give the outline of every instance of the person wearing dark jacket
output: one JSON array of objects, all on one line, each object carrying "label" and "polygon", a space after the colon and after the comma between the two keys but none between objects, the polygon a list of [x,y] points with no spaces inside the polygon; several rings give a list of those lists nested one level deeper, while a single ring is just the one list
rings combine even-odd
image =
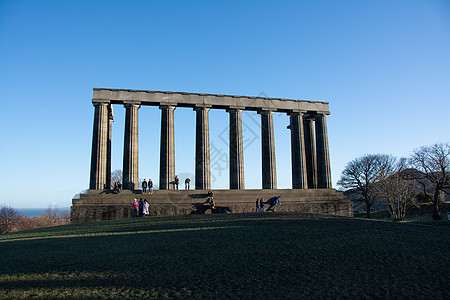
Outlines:
[{"label": "person wearing dark jacket", "polygon": [[144,204],[142,200],[142,198],[140,198],[139,205],[139,217],[142,217],[143,215],[143,208]]},{"label": "person wearing dark jacket", "polygon": [[146,194],[147,192],[147,187],[148,185],[146,179],[144,179],[142,183],[142,186],[143,194]]}]

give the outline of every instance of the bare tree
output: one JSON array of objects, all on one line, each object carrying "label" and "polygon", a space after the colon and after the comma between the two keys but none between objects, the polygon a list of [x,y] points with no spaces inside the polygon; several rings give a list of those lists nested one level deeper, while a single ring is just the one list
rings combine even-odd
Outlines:
[{"label": "bare tree", "polygon": [[441,205],[444,199],[445,188],[450,188],[450,144],[448,143],[438,143],[431,146],[424,146],[418,149],[414,150],[410,158],[410,164],[419,171],[423,173],[423,177],[418,179],[427,178],[434,186],[434,192],[432,204],[433,204],[433,210],[432,217],[434,220],[438,220],[442,218]]},{"label": "bare tree", "polygon": [[353,189],[356,193],[361,195],[361,201],[365,202],[366,217],[370,219],[370,211],[373,204],[377,199],[377,194],[374,189],[374,185],[380,178],[381,173],[394,158],[392,156],[381,154],[368,154],[351,161],[347,164],[341,175],[341,177],[337,184],[346,189]]},{"label": "bare tree", "polygon": [[11,231],[17,224],[18,220],[20,217],[20,215],[18,211],[12,207],[6,206],[1,206],[0,209],[0,234],[3,234],[11,232]]},{"label": "bare tree", "polygon": [[122,170],[118,169],[115,169],[111,174],[111,187],[109,188],[113,189],[116,182],[122,183],[122,178],[123,178],[122,174]]},{"label": "bare tree", "polygon": [[392,219],[398,221],[404,219],[407,207],[413,202],[416,190],[415,181],[409,179],[409,175],[407,171],[407,158],[401,158],[399,159],[391,158],[387,160],[384,168],[380,170],[380,174],[379,181],[374,186],[374,190],[383,201],[390,214]]},{"label": "bare tree", "polygon": [[39,227],[49,227],[57,225],[59,220],[58,214],[59,210],[57,207],[53,208],[49,207],[43,212],[42,212],[38,218],[39,223]]}]

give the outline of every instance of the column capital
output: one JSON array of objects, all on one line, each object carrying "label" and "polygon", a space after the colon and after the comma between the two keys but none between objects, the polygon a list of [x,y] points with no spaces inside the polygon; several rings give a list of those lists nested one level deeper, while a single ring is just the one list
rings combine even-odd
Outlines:
[{"label": "column capital", "polygon": [[288,112],[287,113],[288,116],[292,115],[299,114],[303,115],[307,113],[307,111],[303,110],[292,110]]},{"label": "column capital", "polygon": [[125,101],[123,103],[124,107],[131,107],[138,106],[138,108],[140,108],[141,102],[133,102],[135,101],[131,102]]},{"label": "column capital", "polygon": [[94,107],[98,106],[102,106],[105,107],[110,103],[108,102],[92,102],[92,103]]},{"label": "column capital", "polygon": [[100,99],[92,99],[92,102],[94,106],[98,105],[99,104],[105,104],[105,105],[110,103],[110,100]]},{"label": "column capital", "polygon": [[201,110],[205,109],[205,110],[209,111],[212,107],[212,105],[195,105],[193,108],[194,111]]},{"label": "column capital", "polygon": [[228,112],[241,111],[241,112],[246,109],[243,107],[231,106],[225,109],[227,110],[226,111]]},{"label": "column capital", "polygon": [[175,105],[163,104],[162,104],[158,107],[161,109],[168,109],[173,110],[177,107]]},{"label": "column capital", "polygon": [[272,114],[277,110],[275,109],[258,109],[257,113],[262,115],[263,114]]}]

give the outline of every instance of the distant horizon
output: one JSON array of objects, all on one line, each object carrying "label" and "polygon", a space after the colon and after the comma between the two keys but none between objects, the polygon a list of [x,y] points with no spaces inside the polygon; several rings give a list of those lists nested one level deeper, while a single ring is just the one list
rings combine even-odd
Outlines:
[{"label": "distant horizon", "polygon": [[[41,216],[39,215],[44,212],[49,208],[22,208],[12,207],[15,209],[22,215],[26,215],[28,217],[36,217]],[[58,207],[58,216],[61,216],[63,212],[68,211],[70,211],[70,207]]]}]

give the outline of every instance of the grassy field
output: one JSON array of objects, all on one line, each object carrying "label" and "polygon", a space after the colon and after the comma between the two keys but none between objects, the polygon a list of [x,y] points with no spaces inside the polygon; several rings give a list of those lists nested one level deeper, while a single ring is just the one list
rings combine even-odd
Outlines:
[{"label": "grassy field", "polygon": [[357,219],[335,218],[302,214],[276,214],[216,215],[176,217],[158,217],[145,219],[96,222],[33,230],[0,236],[0,298],[12,299],[133,298],[203,298],[207,299],[224,298],[255,299],[285,298],[364,299],[448,299],[450,292],[450,228]]}]

